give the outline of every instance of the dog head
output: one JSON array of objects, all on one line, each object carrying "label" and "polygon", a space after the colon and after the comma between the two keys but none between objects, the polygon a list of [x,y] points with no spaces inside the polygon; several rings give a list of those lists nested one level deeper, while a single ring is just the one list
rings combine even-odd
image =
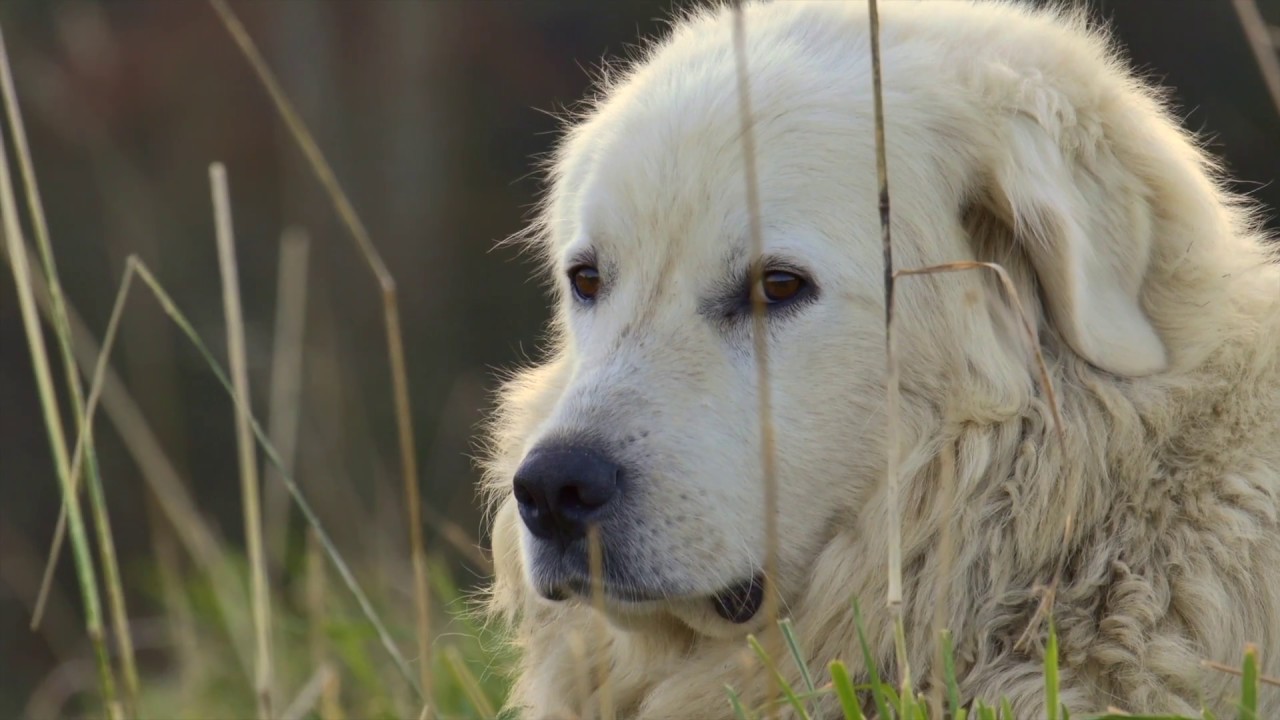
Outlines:
[{"label": "dog head", "polygon": [[[785,601],[832,533],[855,528],[869,498],[885,489],[885,311],[867,10],[861,3],[783,3],[747,9],[744,39],[758,208],[751,205],[731,15],[726,10],[696,14],[603,93],[599,104],[570,130],[554,162],[545,211],[533,234],[557,300],[552,359],[512,381],[503,398],[489,483],[501,506],[494,534],[502,581],[553,601],[590,594],[592,528],[598,528],[606,611],[617,620],[669,612],[700,632],[729,636],[752,626],[766,557],[765,467],[770,464],[777,483],[778,585]],[[1071,21],[997,4],[976,20],[968,3],[891,3],[882,10],[886,131],[895,259],[900,268],[985,258],[1005,264],[1050,357],[1114,376],[1136,378],[1163,371],[1171,354],[1148,308],[1146,284],[1160,227],[1178,221],[1152,212],[1167,173],[1196,182],[1198,155],[1179,137],[1186,156],[1164,157],[1147,148],[1147,133],[1179,133],[1154,100],[1111,64],[1105,42]],[[896,296],[903,404],[899,420],[906,475],[925,464],[944,404],[958,402],[970,417],[1009,418],[1036,392],[1030,360],[995,277],[956,274],[912,280]],[[763,353],[757,352],[752,295],[763,299]],[[756,217],[764,252],[751,252]]]}]

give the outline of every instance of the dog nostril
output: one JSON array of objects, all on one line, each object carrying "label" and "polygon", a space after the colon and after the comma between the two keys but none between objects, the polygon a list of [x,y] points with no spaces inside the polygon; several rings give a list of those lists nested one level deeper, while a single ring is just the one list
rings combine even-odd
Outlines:
[{"label": "dog nostril", "polygon": [[529,506],[536,505],[536,501],[532,494],[526,486],[518,480],[514,483],[513,492],[514,496],[519,504]]},{"label": "dog nostril", "polygon": [[589,511],[604,505],[611,500],[616,491],[618,473],[614,472],[612,478],[604,477],[603,482],[576,484],[564,487],[559,496],[559,507],[566,511]]},{"label": "dog nostril", "polygon": [[587,522],[599,522],[599,516],[618,493],[621,479],[621,468],[605,456],[591,448],[568,446],[556,446],[532,450],[515,474],[513,492],[524,524],[535,536],[555,539],[565,542],[583,538]]},{"label": "dog nostril", "polygon": [[579,487],[574,486],[569,486],[562,489],[560,493],[558,507],[564,511],[579,511],[587,508],[589,506],[583,501]]}]

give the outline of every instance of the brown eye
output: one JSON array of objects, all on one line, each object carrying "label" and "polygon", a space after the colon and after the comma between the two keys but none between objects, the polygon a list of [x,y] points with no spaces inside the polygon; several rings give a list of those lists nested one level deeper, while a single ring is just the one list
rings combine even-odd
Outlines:
[{"label": "brown eye", "polygon": [[766,271],[761,282],[761,287],[764,297],[768,303],[775,303],[784,302],[797,296],[805,286],[805,281],[797,275],[786,271]]},{"label": "brown eye", "polygon": [[600,291],[601,281],[597,268],[589,266],[580,266],[570,271],[570,278],[575,293],[581,300],[588,301],[593,300]]}]

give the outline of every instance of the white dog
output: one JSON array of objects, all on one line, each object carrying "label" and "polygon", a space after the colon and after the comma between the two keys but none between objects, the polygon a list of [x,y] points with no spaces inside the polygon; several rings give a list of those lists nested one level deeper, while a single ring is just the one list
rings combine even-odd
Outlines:
[{"label": "white dog", "polygon": [[[1237,678],[1201,667],[1203,659],[1239,666],[1247,642],[1260,646],[1266,672],[1280,668],[1280,267],[1252,225],[1247,205],[1223,192],[1210,161],[1084,19],[1007,3],[881,1],[884,95],[895,259],[899,268],[980,259],[1006,267],[1037,333],[1061,407],[1065,444],[1060,444],[1032,355],[996,275],[969,271],[900,281],[896,310],[901,379],[900,441],[903,604],[911,672],[926,689],[934,676],[935,608],[954,635],[956,668],[965,700],[1008,698],[1021,718],[1043,713],[1043,585],[1059,577],[1051,608],[1060,640],[1063,702],[1075,711],[1198,711],[1202,704],[1230,716]],[[764,629],[761,582],[766,550],[759,392],[751,313],[751,235],[731,12],[722,8],[694,12],[621,77],[612,78],[565,139],[554,161],[544,213],[529,237],[544,259],[558,302],[547,359],[513,377],[502,393],[487,467],[497,571],[492,603],[515,622],[524,659],[513,699],[531,718],[568,717],[600,708],[600,667],[608,668],[608,697],[620,718],[730,717],[726,683],[757,704],[771,691],[764,669],[743,662],[746,634]],[[863,2],[781,2],[747,7],[744,26],[764,249],[761,265],[778,484],[778,597],[816,676],[835,658],[866,678],[850,602],[860,600],[879,672],[898,674],[886,595],[890,509],[886,497],[884,315],[867,5]],[[592,608],[587,529],[600,527],[605,617]],[[784,647],[768,648],[793,683],[800,679]],[[1280,692],[1263,689],[1264,717],[1280,717]],[[835,698],[814,701],[818,717],[835,717]]]}]

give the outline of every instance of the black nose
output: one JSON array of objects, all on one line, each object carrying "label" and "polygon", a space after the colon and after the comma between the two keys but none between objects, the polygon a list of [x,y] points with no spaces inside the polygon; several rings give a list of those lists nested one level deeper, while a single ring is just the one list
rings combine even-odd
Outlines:
[{"label": "black nose", "polygon": [[548,448],[536,448],[527,455],[514,477],[514,493],[523,522],[535,536],[567,543],[585,536],[588,524],[598,521],[610,502],[618,494],[622,468],[596,450],[581,446],[556,446]]}]

